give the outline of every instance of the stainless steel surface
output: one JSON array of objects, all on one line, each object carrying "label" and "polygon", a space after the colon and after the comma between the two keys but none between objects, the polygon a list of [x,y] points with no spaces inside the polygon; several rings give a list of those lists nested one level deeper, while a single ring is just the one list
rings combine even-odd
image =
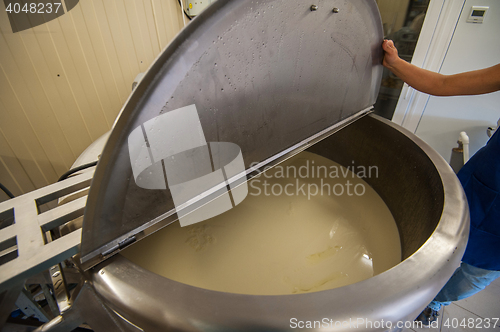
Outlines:
[{"label": "stainless steel surface", "polygon": [[[176,210],[171,210],[156,217],[146,222],[133,230],[122,235],[113,241],[103,246],[99,251],[100,255],[86,261],[83,265],[84,269],[86,270],[96,265],[102,261],[114,255],[131,244],[142,239],[164,227],[168,226],[177,221]],[[351,123],[368,114],[373,109],[367,108],[336,123],[330,127],[315,134],[302,141],[301,141],[265,160],[255,163],[247,169],[243,175],[249,179],[257,175],[262,172],[264,168],[274,166],[304,150],[321,140],[335,133]],[[215,187],[200,198],[200,201],[214,192],[217,194],[218,187]],[[240,178],[233,178],[227,182],[238,182]],[[226,185],[222,184],[223,188]]]},{"label": "stainless steel surface", "polygon": [[[462,223],[457,228],[460,232],[460,236],[452,241],[461,241],[463,236],[467,236],[468,228],[467,218],[468,210],[465,198],[460,185],[451,167],[436,152],[417,137],[391,122],[371,114],[368,119],[362,119],[354,125],[347,127],[336,135],[311,147],[308,151],[316,153],[338,162],[343,165],[368,166],[377,165],[379,176],[365,179],[377,192],[388,206],[398,226],[402,248],[402,258],[406,259],[419,249],[422,245],[433,233],[440,218],[451,218],[443,212],[455,212],[450,216],[455,216],[457,223]],[[452,206],[457,202],[456,211],[444,211],[446,207]],[[445,197],[449,200],[448,205],[444,205]],[[412,140],[417,144],[410,144],[408,138]],[[445,186],[447,183],[453,190]]]},{"label": "stainless steel surface", "polygon": [[57,264],[50,268],[49,272],[51,276],[52,285],[53,285],[54,296],[57,302],[57,304],[60,313],[62,313],[69,309],[71,305],[70,301],[70,297],[65,276],[63,272],[63,268],[61,264]]},{"label": "stainless steel surface", "polygon": [[45,212],[39,216],[39,223],[42,231],[46,232],[57,227],[66,223],[78,217],[83,215],[87,197],[85,196],[62,205],[56,207],[50,210]]},{"label": "stainless steel surface", "polygon": [[[383,37],[381,22],[375,0],[337,0],[311,14],[310,6],[298,0],[274,1],[219,0],[186,26],[158,58],[145,75],[123,108],[105,147],[95,174],[87,203],[82,234],[82,258],[88,267],[105,258],[100,256],[131,236],[142,237],[149,227],[176,219],[175,211],[169,190],[146,190],[136,186],[132,173],[127,141],[129,134],[141,124],[162,114],[192,104],[196,105],[201,124],[207,142],[232,142],[241,148],[246,168],[255,162],[272,161],[274,156],[374,104],[382,72],[380,47]],[[333,16],[331,9],[333,5],[342,10]]]},{"label": "stainless steel surface", "polygon": [[104,146],[108,139],[110,132],[108,131],[97,139],[83,151],[79,157],[75,161],[71,167],[71,169],[89,163],[93,162],[99,159],[102,152]]},{"label": "stainless steel surface", "polygon": [[46,301],[52,315],[52,317],[57,317],[60,313],[59,308],[50,291],[49,287],[44,283],[40,283],[40,286],[44,295]]},{"label": "stainless steel surface", "polygon": [[[143,236],[156,229],[142,221],[155,222],[157,226],[166,221],[154,219],[172,211],[168,194],[134,190],[126,141],[132,129],[163,112],[167,112],[192,103],[199,105],[199,115],[207,141],[228,141],[238,144],[242,149],[248,171],[258,172],[262,167],[286,158],[305,148],[345,165],[376,165],[379,170],[379,177],[366,179],[384,200],[394,216],[400,233],[404,261],[386,272],[356,284],[321,292],[282,296],[252,296],[211,291],[183,284],[146,271],[118,254],[81,275],[86,279],[74,293],[71,307],[39,330],[67,331],[86,321],[97,331],[291,331],[290,320],[321,321],[325,318],[337,322],[362,319],[374,322],[413,320],[443,286],[460,262],[468,234],[468,212],[466,200],[458,180],[444,160],[420,139],[394,124],[371,115],[360,118],[374,102],[379,78],[381,30],[374,1],[337,1],[325,7],[321,4],[313,15],[308,5],[295,0],[254,2],[239,0],[219,0],[191,23],[157,60],[128,101],[110,137],[93,182],[86,212],[86,222],[90,248],[106,249],[106,242],[113,246],[132,235]],[[57,220],[38,218],[29,205],[30,216],[35,220],[38,233],[65,222],[70,211],[51,213]],[[51,187],[39,204],[69,193],[66,189]],[[12,225],[0,231],[3,240],[12,238]],[[349,327],[336,325],[322,331],[353,330]],[[42,267],[38,264],[35,269],[18,273],[22,278]],[[333,135],[329,134],[354,120],[358,120]],[[144,218],[131,218],[136,211],[145,214]],[[362,324],[358,330],[377,330]],[[69,206],[81,209],[82,200]],[[24,211],[24,205],[16,206],[16,211]],[[139,226],[145,234],[134,234]],[[333,14],[332,6],[341,10]]]},{"label": "stainless steel surface", "polygon": [[83,214],[84,200],[79,200],[45,212],[40,212],[40,206],[64,196],[89,186],[94,172],[88,172],[9,200],[0,203],[0,216],[12,219],[10,225],[0,229],[0,250],[13,250],[11,254],[1,266],[0,271],[0,291],[7,289],[31,276],[35,275],[48,268],[78,253],[81,239],[81,230],[77,230],[51,242],[47,237],[46,232],[58,227],[66,222]]},{"label": "stainless steel surface", "polygon": [[[26,284],[50,284],[52,283],[52,279],[50,275],[48,270],[47,270],[30,277],[26,280]],[[63,270],[68,284],[78,284],[81,279],[81,274],[74,268],[64,268]]]},{"label": "stainless steel surface", "polygon": [[58,332],[65,332],[73,330],[82,324],[85,323],[92,327],[93,331],[98,332],[120,331],[125,332],[135,332],[141,330],[128,323],[102,303],[101,299],[95,294],[95,292],[88,282],[82,282],[73,293],[72,302],[72,306],[62,314],[53,319],[35,330],[39,332],[45,331]]},{"label": "stainless steel surface", "polygon": [[[90,278],[97,293],[109,307],[131,322],[148,331],[290,331],[290,318],[306,321],[321,321],[325,318],[340,322],[361,319],[377,322],[382,321],[395,323],[401,320],[413,320],[424,307],[428,304],[450,277],[460,261],[466,246],[469,225],[468,208],[461,185],[450,167],[436,152],[420,139],[397,125],[370,114],[307,149],[350,167],[354,160],[356,165],[378,166],[379,177],[366,179],[384,200],[395,218],[400,233],[404,261],[386,272],[358,283],[335,289],[313,293],[281,296],[253,296],[212,291],[186,285],[160,276],[143,269],[118,254],[90,270]],[[325,331],[351,331],[352,327],[331,326],[331,328],[311,329]],[[383,330],[361,325],[357,330]]]}]

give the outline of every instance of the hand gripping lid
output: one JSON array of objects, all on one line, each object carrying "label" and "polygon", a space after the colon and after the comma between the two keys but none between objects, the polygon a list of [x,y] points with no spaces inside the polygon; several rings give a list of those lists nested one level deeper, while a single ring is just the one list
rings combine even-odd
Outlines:
[{"label": "hand gripping lid", "polygon": [[382,26],[376,3],[372,0],[334,0],[309,3],[299,0],[217,0],[183,29],[154,62],[125,104],[106,144],[93,179],[85,212],[82,236],[81,255],[84,267],[91,267],[127,245],[176,220],[185,226],[225,212],[243,200],[247,194],[246,181],[252,172],[266,165],[273,165],[366,112],[375,102],[382,73],[381,58]]}]

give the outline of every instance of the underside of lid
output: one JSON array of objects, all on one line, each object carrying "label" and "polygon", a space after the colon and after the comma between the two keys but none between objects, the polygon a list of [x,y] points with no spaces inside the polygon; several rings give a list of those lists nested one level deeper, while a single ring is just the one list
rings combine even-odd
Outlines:
[{"label": "underside of lid", "polygon": [[113,129],[95,172],[86,207],[82,234],[81,255],[85,268],[91,267],[131,243],[176,220],[188,223],[217,212],[206,210],[208,201],[219,200],[219,209],[230,208],[244,197],[244,178],[257,168],[273,164],[357,116],[375,103],[382,72],[381,62],[383,33],[377,6],[374,0],[318,1],[316,10],[312,10],[311,3],[295,0],[250,1],[246,0],[218,0],[187,25],[159,56],[149,69],[126,103]]}]

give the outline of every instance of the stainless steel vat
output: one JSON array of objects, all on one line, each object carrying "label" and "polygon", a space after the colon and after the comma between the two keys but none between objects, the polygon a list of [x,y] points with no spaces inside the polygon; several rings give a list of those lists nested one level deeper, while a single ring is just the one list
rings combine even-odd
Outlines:
[{"label": "stainless steel vat", "polygon": [[201,289],[170,280],[143,269],[118,254],[93,269],[90,278],[97,292],[107,305],[131,322],[147,331],[234,331],[282,331],[291,330],[290,319],[295,318],[301,321],[321,321],[325,318],[334,322],[347,322],[342,326],[331,326],[313,329],[320,331],[346,331],[354,329],[345,325],[359,323],[359,330],[371,331],[388,329],[373,326],[387,321],[396,329],[398,321],[413,320],[418,314],[433,298],[458,266],[465,248],[468,234],[468,207],[461,187],[454,173],[445,161],[430,147],[414,135],[394,124],[371,114],[359,120],[335,134],[311,147],[309,151],[322,155],[342,164],[351,165],[352,159],[359,165],[377,165],[379,169],[379,178],[366,179],[388,205],[397,222],[402,244],[403,261],[388,271],[361,282],[335,289],[313,293],[281,296],[259,296],[232,294]]},{"label": "stainless steel vat", "polygon": [[[437,153],[414,135],[392,123],[371,115],[362,117],[375,102],[381,75],[381,54],[382,30],[375,0],[336,0],[311,3],[295,0],[272,1],[218,0],[188,25],[157,59],[127,102],[110,136],[97,168],[87,203],[82,235],[82,255],[87,283],[97,294],[103,308],[112,308],[123,329],[139,327],[147,331],[293,331],[293,320],[323,323],[314,330],[331,331],[352,330],[355,323],[359,330],[398,330],[397,321],[412,320],[430,302],[458,266],[465,248],[468,231],[468,209],[464,193],[453,171]],[[135,128],[161,114],[195,103],[207,141],[230,141],[241,147],[246,168],[253,162],[277,161],[304,148],[345,165],[377,165],[379,177],[366,179],[388,205],[398,225],[404,260],[392,269],[362,282],[335,289],[313,293],[281,296],[258,296],[234,294],[201,289],[170,280],[143,269],[116,253],[131,242],[140,239],[176,218],[168,191],[142,191],[133,180],[126,137]],[[329,128],[337,128],[357,118],[361,118],[331,136],[311,138]]]}]

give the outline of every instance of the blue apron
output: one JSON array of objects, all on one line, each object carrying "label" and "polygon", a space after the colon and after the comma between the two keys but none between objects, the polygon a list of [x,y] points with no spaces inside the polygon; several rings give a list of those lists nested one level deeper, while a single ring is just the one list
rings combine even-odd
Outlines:
[{"label": "blue apron", "polygon": [[486,145],[475,154],[463,167],[458,173],[458,177],[464,189],[469,203],[471,223],[469,239],[467,247],[464,255],[462,261],[473,266],[484,269],[500,271],[500,158],[500,129],[495,132]]}]

